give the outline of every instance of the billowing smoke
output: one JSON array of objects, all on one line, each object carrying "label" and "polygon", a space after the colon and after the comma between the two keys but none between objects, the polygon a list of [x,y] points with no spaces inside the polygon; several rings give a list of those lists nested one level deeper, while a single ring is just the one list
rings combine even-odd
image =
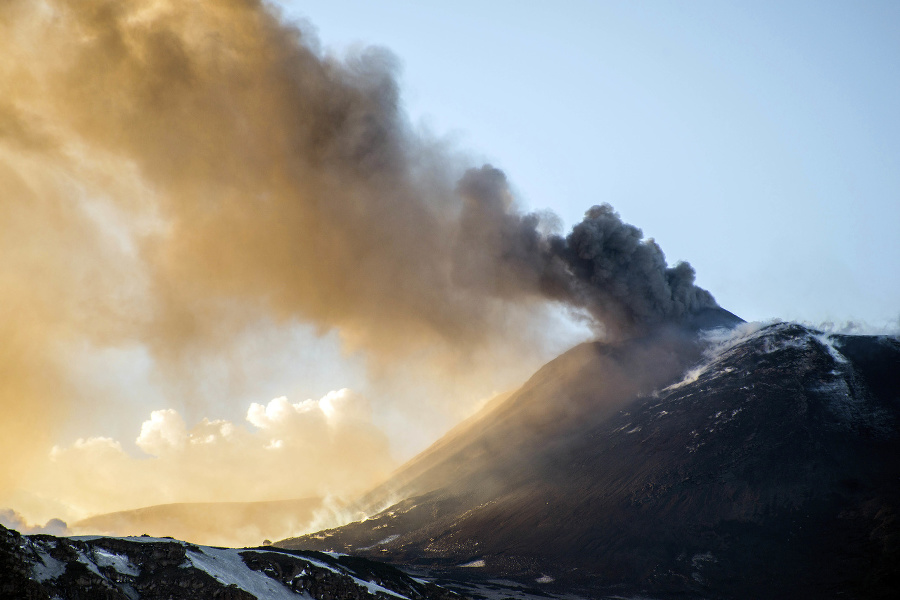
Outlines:
[{"label": "billowing smoke", "polygon": [[684,261],[670,268],[661,249],[652,239],[645,240],[640,229],[624,222],[609,204],[590,207],[584,218],[565,238],[549,233],[545,226],[552,216],[531,214],[521,215],[511,210],[511,200],[504,173],[489,166],[467,171],[458,187],[466,202],[461,222],[463,253],[456,261],[464,283],[487,283],[488,294],[514,298],[529,293],[587,309],[600,325],[619,333],[641,332],[665,322],[679,322],[700,310],[717,306],[712,294],[694,285],[694,269]]},{"label": "billowing smoke", "polygon": [[604,205],[592,209],[565,239],[553,215],[521,213],[501,171],[488,167],[468,169],[465,160],[439,142],[418,134],[407,120],[398,91],[396,58],[384,50],[369,47],[340,58],[323,52],[308,26],[285,24],[271,7],[257,0],[178,1],[174,0],[10,0],[0,3],[0,301],[4,314],[0,360],[0,452],[4,457],[0,486],[9,488],[31,469],[72,407],[99,401],[74,385],[68,358],[87,348],[144,348],[164,381],[191,380],[204,356],[229,354],[234,340],[260,323],[314,323],[322,332],[337,331],[347,351],[365,351],[374,374],[412,357],[455,380],[497,368],[472,356],[498,357],[547,343],[556,333],[546,325],[561,307],[591,314],[598,329],[624,336],[715,302],[693,284],[693,271],[686,263],[669,268],[659,247]]}]

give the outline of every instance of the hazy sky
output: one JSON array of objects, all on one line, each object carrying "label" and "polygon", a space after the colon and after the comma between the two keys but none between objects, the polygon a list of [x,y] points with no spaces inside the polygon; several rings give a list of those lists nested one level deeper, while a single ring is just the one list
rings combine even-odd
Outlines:
[{"label": "hazy sky", "polygon": [[[748,320],[856,321],[896,329],[900,315],[900,119],[900,6],[895,3],[759,2],[282,2],[284,20],[298,23],[300,37],[250,0],[188,3],[171,0],[17,0],[0,3],[0,305],[9,318],[0,322],[0,454],[0,509],[15,509],[31,523],[175,501],[275,499],[362,490],[492,396],[518,385],[543,363],[589,335],[586,325],[563,310],[632,310],[604,297],[593,306],[578,294],[587,289],[555,278],[560,256],[547,254],[543,235],[553,219],[531,220],[521,212],[552,210],[568,232],[590,206],[607,202],[662,247],[670,265],[686,259],[721,305]],[[480,168],[456,184],[465,169],[489,163],[505,173]]]},{"label": "hazy sky", "polygon": [[339,53],[354,45],[377,44],[391,49],[401,61],[403,100],[414,121],[506,172],[522,200],[531,208],[551,208],[571,226],[591,204],[607,202],[661,245],[670,262],[687,259],[697,269],[698,283],[713,292],[720,304],[748,320],[772,318],[896,325],[900,312],[900,66],[900,6],[895,2],[601,2],[462,1],[450,3],[399,1],[370,2],[284,1],[287,14],[310,20],[326,49]]}]

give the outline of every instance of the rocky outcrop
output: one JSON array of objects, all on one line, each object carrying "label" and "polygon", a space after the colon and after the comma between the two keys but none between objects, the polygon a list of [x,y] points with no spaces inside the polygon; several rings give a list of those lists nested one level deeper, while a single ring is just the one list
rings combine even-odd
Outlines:
[{"label": "rocky outcrop", "polygon": [[394,568],[364,559],[314,552],[296,552],[269,548],[233,549],[200,546],[169,539],[148,538],[60,538],[44,535],[28,536],[0,527],[0,600],[47,600],[59,598],[66,600],[177,600],[199,599],[232,600],[286,600],[292,598],[313,598],[317,600],[383,600],[401,598],[412,600],[454,600],[461,597],[435,585],[417,580]]},{"label": "rocky outcrop", "polygon": [[[254,550],[241,554],[247,566],[281,582],[295,592],[307,594],[316,600],[364,600],[374,597],[384,599],[400,596],[412,600],[459,600],[459,596],[436,585],[413,578],[392,567],[366,559],[345,555],[336,555],[314,552],[301,552],[300,556],[279,551],[263,552]],[[302,555],[316,558],[303,559]],[[368,585],[359,584],[368,581]]]}]

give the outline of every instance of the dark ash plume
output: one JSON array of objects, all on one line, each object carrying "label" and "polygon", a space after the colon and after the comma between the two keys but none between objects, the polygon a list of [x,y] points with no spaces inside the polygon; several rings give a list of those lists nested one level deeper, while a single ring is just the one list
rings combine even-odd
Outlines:
[{"label": "dark ash plume", "polygon": [[704,309],[718,307],[712,295],[694,284],[694,270],[686,261],[669,268],[659,245],[652,239],[644,239],[641,229],[623,222],[610,204],[593,206],[565,238],[546,232],[547,217],[533,214],[521,215],[512,208],[512,198],[502,172],[489,166],[468,170],[457,188],[465,201],[460,226],[462,232],[456,266],[462,283],[470,285],[485,277],[492,286],[492,292],[505,298],[533,294],[585,309],[608,330],[622,334],[641,332],[663,323],[678,323]]},{"label": "dark ash plume", "polygon": [[585,294],[582,300],[587,308],[601,321],[613,320],[628,326],[648,327],[665,322],[679,322],[701,310],[718,306],[710,292],[694,285],[695,271],[688,262],[679,262],[673,267],[668,267],[662,250],[652,238],[644,240],[640,229],[624,222],[609,204],[591,207],[586,213],[583,221],[576,225],[564,241],[556,237],[552,242],[554,252],[564,260]]}]

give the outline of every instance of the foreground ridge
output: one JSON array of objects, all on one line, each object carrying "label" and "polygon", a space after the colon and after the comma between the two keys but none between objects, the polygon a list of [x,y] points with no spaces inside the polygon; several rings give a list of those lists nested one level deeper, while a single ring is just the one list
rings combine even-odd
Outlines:
[{"label": "foreground ridge", "polygon": [[395,568],[369,560],[330,553],[293,551],[269,547],[236,549],[200,546],[167,538],[57,537],[46,535],[27,536],[0,526],[0,599],[33,600],[59,598],[70,600],[182,600],[204,598],[227,600],[288,600],[302,598],[320,600],[461,600],[461,596],[428,582],[411,577]]}]

